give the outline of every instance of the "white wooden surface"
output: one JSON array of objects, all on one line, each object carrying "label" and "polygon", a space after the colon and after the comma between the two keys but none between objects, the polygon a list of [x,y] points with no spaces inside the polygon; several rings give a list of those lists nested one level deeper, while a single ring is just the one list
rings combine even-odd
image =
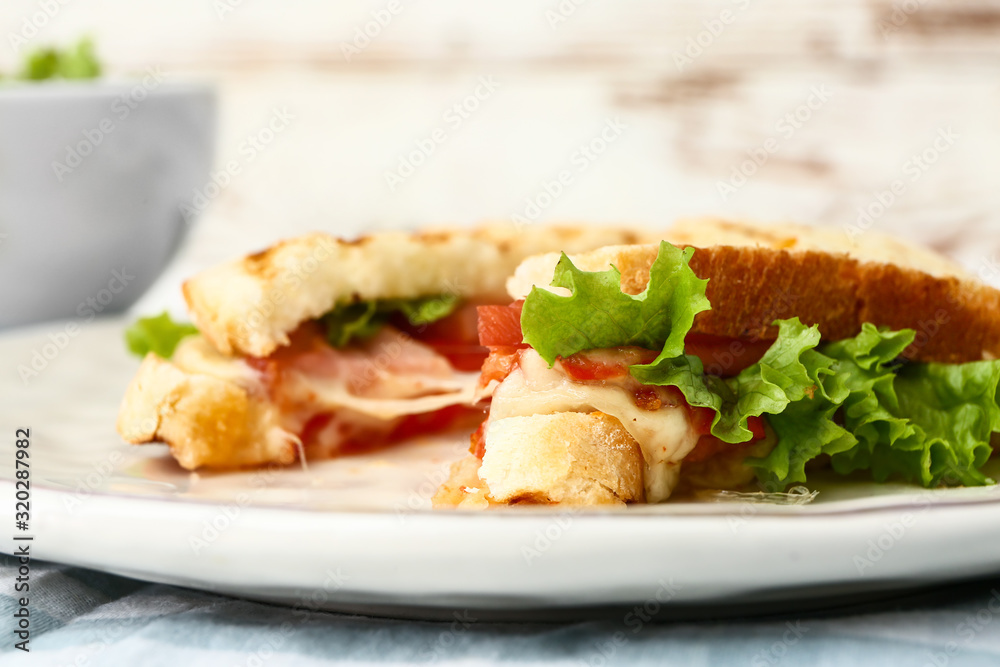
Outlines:
[{"label": "white wooden surface", "polygon": [[[123,75],[157,64],[177,79],[208,78],[217,81],[222,101],[217,163],[238,160],[242,169],[198,221],[191,242],[145,306],[173,295],[182,274],[315,227],[350,234],[363,229],[512,218],[565,169],[571,183],[538,215],[538,220],[625,221],[661,227],[680,215],[717,214],[762,220],[783,219],[848,226],[897,180],[902,190],[870,226],[931,243],[977,268],[1000,253],[1000,192],[995,161],[1000,153],[1000,2],[735,0],[613,3],[608,0],[475,2],[461,0],[333,3],[316,0],[177,0],[173,1],[67,0],[28,43],[31,47],[92,33],[112,73]],[[0,11],[0,67],[11,68],[17,59],[9,38],[38,17],[45,0],[5,0]],[[411,176],[390,189],[385,175],[438,127],[446,138]],[[250,161],[240,149],[247,136],[264,128],[276,109],[286,109],[295,119]],[[744,185],[724,198],[718,188],[754,151],[773,150]],[[448,109],[474,94],[483,76],[498,84],[458,126],[448,121]],[[578,147],[595,139],[609,121],[626,126],[593,162],[581,157]],[[345,48],[375,13],[392,17],[360,52],[345,58]],[[817,88],[829,99],[817,103],[797,129],[783,118],[807,102]],[[907,161],[925,151],[935,160],[924,170]],[[952,143],[934,150],[935,138],[950,130]]]}]

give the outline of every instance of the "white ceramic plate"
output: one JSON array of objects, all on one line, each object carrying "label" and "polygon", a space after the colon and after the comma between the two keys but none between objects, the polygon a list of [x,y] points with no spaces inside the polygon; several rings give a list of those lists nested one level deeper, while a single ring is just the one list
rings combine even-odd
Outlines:
[{"label": "white ceramic plate", "polygon": [[[996,487],[934,491],[851,482],[822,483],[816,500],[805,506],[774,506],[749,503],[679,503],[611,511],[556,512],[538,507],[479,513],[431,512],[429,500],[451,461],[465,453],[466,438],[421,441],[384,452],[280,470],[209,474],[189,474],[172,463],[162,446],[130,447],[115,435],[114,425],[119,399],[138,362],[126,355],[121,342],[122,320],[83,324],[79,333],[62,341],[63,324],[0,335],[2,415],[0,419],[0,478],[4,533],[33,536],[34,557],[170,583],[290,604],[339,609],[413,609],[549,610],[614,605],[645,605],[647,610],[698,605],[750,608],[772,601],[800,601],[833,594],[885,590],[1000,572],[1000,492]],[[17,428],[30,428],[31,518],[27,533],[14,529],[14,441]],[[33,358],[39,374],[23,380],[17,367],[31,368]]]}]

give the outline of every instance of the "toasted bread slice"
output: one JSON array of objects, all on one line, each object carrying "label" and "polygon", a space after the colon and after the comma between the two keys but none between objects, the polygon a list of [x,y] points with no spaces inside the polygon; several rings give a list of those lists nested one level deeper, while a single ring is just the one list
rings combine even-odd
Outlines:
[{"label": "toasted bread slice", "polygon": [[[848,254],[843,246],[836,252],[818,250],[823,233],[811,228],[783,226],[780,233],[736,225],[706,222],[706,229],[716,234],[683,228],[666,236],[680,246],[694,239],[724,242],[733,237],[738,245],[698,246],[690,263],[697,276],[710,279],[706,291],[713,308],[697,316],[692,332],[739,338],[772,339],[778,334],[773,320],[797,316],[807,324],[818,324],[825,339],[836,340],[856,335],[864,322],[896,329],[909,328],[917,330],[916,341],[905,353],[915,360],[957,363],[1000,357],[1000,291],[966,275],[944,259],[893,240],[888,246],[882,237],[861,237],[862,246]],[[578,267],[589,271],[604,270],[613,265],[620,270],[622,290],[635,295],[644,289],[659,248],[655,245],[611,246],[570,257]],[[526,259],[507,283],[511,298],[523,298],[533,286],[549,286],[559,254],[553,253]],[[782,246],[752,245],[753,239]]]},{"label": "toasted bread slice", "polygon": [[453,229],[418,233],[385,232],[346,241],[320,232],[280,243],[266,250],[201,273],[184,284],[184,293],[192,318],[205,337],[223,354],[240,353],[261,358],[289,342],[289,334],[303,322],[322,316],[338,303],[379,298],[412,298],[452,293],[465,298],[504,301],[504,282],[524,257],[556,249],[577,253],[605,245],[655,241],[655,235],[626,229],[608,228],[498,225],[470,230]]},{"label": "toasted bread slice", "polygon": [[173,456],[183,468],[190,470],[202,467],[231,468],[257,466],[268,463],[287,464],[296,459],[296,439],[280,428],[276,408],[265,398],[252,391],[234,375],[240,372],[236,361],[225,361],[212,367],[204,363],[190,364],[184,361],[201,356],[210,360],[213,355],[206,341],[197,337],[184,341],[186,353],[175,356],[175,362],[166,361],[151,353],[145,357],[138,372],[127,388],[118,416],[117,430],[126,441],[135,444],[159,441],[168,443]]},{"label": "toasted bread slice", "polygon": [[789,223],[757,225],[712,218],[681,219],[668,232],[665,238],[676,245],[688,245],[702,248],[717,245],[740,247],[765,247],[792,251],[811,250],[834,254],[845,254],[861,262],[883,263],[916,269],[938,277],[953,276],[963,278],[972,277],[961,265],[927,248],[907,243],[897,238],[875,231],[853,231],[849,228],[809,226]]},{"label": "toasted bread slice", "polygon": [[639,445],[615,418],[600,412],[586,413],[563,412],[555,414],[505,418],[488,425],[490,444],[474,479],[471,474],[477,467],[477,458],[466,459],[453,466],[451,479],[444,484],[435,499],[435,505],[480,508],[493,504],[575,504],[580,505],[619,504],[644,501],[644,459]]},{"label": "toasted bread slice", "polygon": [[[502,503],[493,497],[487,481],[479,476],[483,460],[470,455],[452,464],[449,477],[439,488],[433,499],[434,507],[479,510],[521,502],[538,502],[539,495],[547,500],[554,495],[564,498],[560,503],[574,505],[604,504],[608,497],[605,493],[592,493],[586,487],[581,493],[566,492],[567,488],[581,488],[587,483],[577,480],[552,484],[538,483],[545,473],[529,469],[519,476],[522,487],[543,488],[542,494],[532,493],[522,498]],[[731,455],[718,456],[694,463],[684,463],[674,494],[683,496],[704,489],[721,489],[738,490],[749,487],[756,478],[755,470],[743,463],[745,457],[765,457],[775,444],[773,436],[748,447],[735,448]],[[618,440],[621,426],[612,419],[587,420],[589,429],[587,433],[594,443],[581,444],[575,437],[571,446],[576,452],[583,452],[588,462],[588,479],[608,480],[623,472],[628,477],[634,477],[634,461],[627,449],[622,456],[596,456],[586,450],[602,447],[592,444]],[[510,448],[504,453],[494,451],[490,455],[492,467],[512,470],[527,468],[534,456],[546,456],[547,451],[562,450],[557,432],[548,432],[544,442],[537,442],[538,434],[517,444],[530,443],[527,461],[522,459],[521,447]],[[545,425],[545,418],[529,417],[524,426]],[[565,418],[569,413],[548,416],[576,425],[580,418]],[[641,492],[643,483],[641,479],[629,482],[629,487]],[[539,467],[544,470],[554,467],[553,461],[544,460]],[[634,500],[641,503],[641,493]],[[617,495],[614,503],[618,504],[621,497]]]}]

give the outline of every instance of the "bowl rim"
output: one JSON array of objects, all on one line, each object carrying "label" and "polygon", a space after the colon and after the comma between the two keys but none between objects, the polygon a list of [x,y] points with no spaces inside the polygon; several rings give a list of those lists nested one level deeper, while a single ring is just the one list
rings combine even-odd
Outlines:
[{"label": "bowl rim", "polygon": [[84,80],[72,80],[58,79],[42,81],[8,80],[0,80],[0,100],[9,99],[94,98],[115,98],[129,95],[136,88],[143,88],[148,96],[215,96],[217,88],[214,82],[206,80],[188,79],[173,81],[162,81],[153,86],[144,86],[143,79],[147,74],[140,76],[104,78]]}]

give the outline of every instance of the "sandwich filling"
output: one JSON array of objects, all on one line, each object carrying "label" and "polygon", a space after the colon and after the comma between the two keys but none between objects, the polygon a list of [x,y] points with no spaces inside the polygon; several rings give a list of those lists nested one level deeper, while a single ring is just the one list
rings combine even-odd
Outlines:
[{"label": "sandwich filling", "polygon": [[156,352],[187,372],[208,375],[232,381],[268,405],[279,427],[267,435],[277,446],[282,441],[301,445],[302,456],[321,458],[373,449],[415,436],[457,428],[474,428],[483,418],[478,387],[478,371],[488,352],[477,341],[476,304],[461,304],[455,299],[436,298],[407,301],[367,302],[339,307],[323,318],[302,324],[290,337],[290,343],[265,358],[221,355],[191,326],[173,324],[166,315],[139,321],[127,335],[130,347],[137,353]]},{"label": "sandwich filling", "polygon": [[776,340],[725,340],[690,333],[697,314],[712,308],[704,294],[707,281],[698,279],[688,265],[695,248],[679,249],[664,241],[650,269],[648,286],[639,295],[622,292],[618,270],[583,272],[563,253],[550,287],[534,287],[522,302],[479,308],[479,341],[491,350],[479,381],[484,392],[493,395],[489,417],[472,439],[471,451],[485,462],[490,459],[491,437],[506,418],[598,411],[615,418],[640,446],[645,463],[645,498],[650,503],[667,499],[690,468],[692,480],[722,488],[756,480],[762,491],[776,492],[803,481],[814,466],[826,466],[841,474],[862,471],[878,481],[893,479],[929,486],[993,484],[980,470],[992,453],[991,441],[1000,430],[1000,361],[953,364],[910,362],[901,356],[916,340],[913,330],[888,331],[866,323],[855,337],[833,342],[822,341],[818,327],[805,325],[796,318],[775,321],[779,331]]},{"label": "sandwich filling", "polygon": [[[640,446],[643,455],[645,499],[649,502],[659,502],[667,499],[679,484],[682,461],[694,462],[742,450],[763,440],[766,434],[761,417],[752,417],[747,422],[754,436],[743,444],[726,447],[710,433],[714,414],[709,408],[692,406],[677,387],[643,384],[630,373],[630,366],[652,362],[658,356],[656,352],[638,347],[621,347],[579,352],[565,358],[559,357],[551,367],[534,349],[524,345],[518,321],[524,302],[518,301],[508,307],[487,306],[479,308],[481,342],[491,343],[491,352],[479,380],[484,392],[492,396],[489,419],[473,437],[472,452],[480,458],[485,457],[492,427],[508,418],[573,412],[590,413],[595,411],[614,417]],[[714,352],[731,346],[728,341],[706,336],[690,335],[686,346],[707,357]],[[742,345],[736,356],[730,355],[729,367],[756,362],[760,345]]]}]

